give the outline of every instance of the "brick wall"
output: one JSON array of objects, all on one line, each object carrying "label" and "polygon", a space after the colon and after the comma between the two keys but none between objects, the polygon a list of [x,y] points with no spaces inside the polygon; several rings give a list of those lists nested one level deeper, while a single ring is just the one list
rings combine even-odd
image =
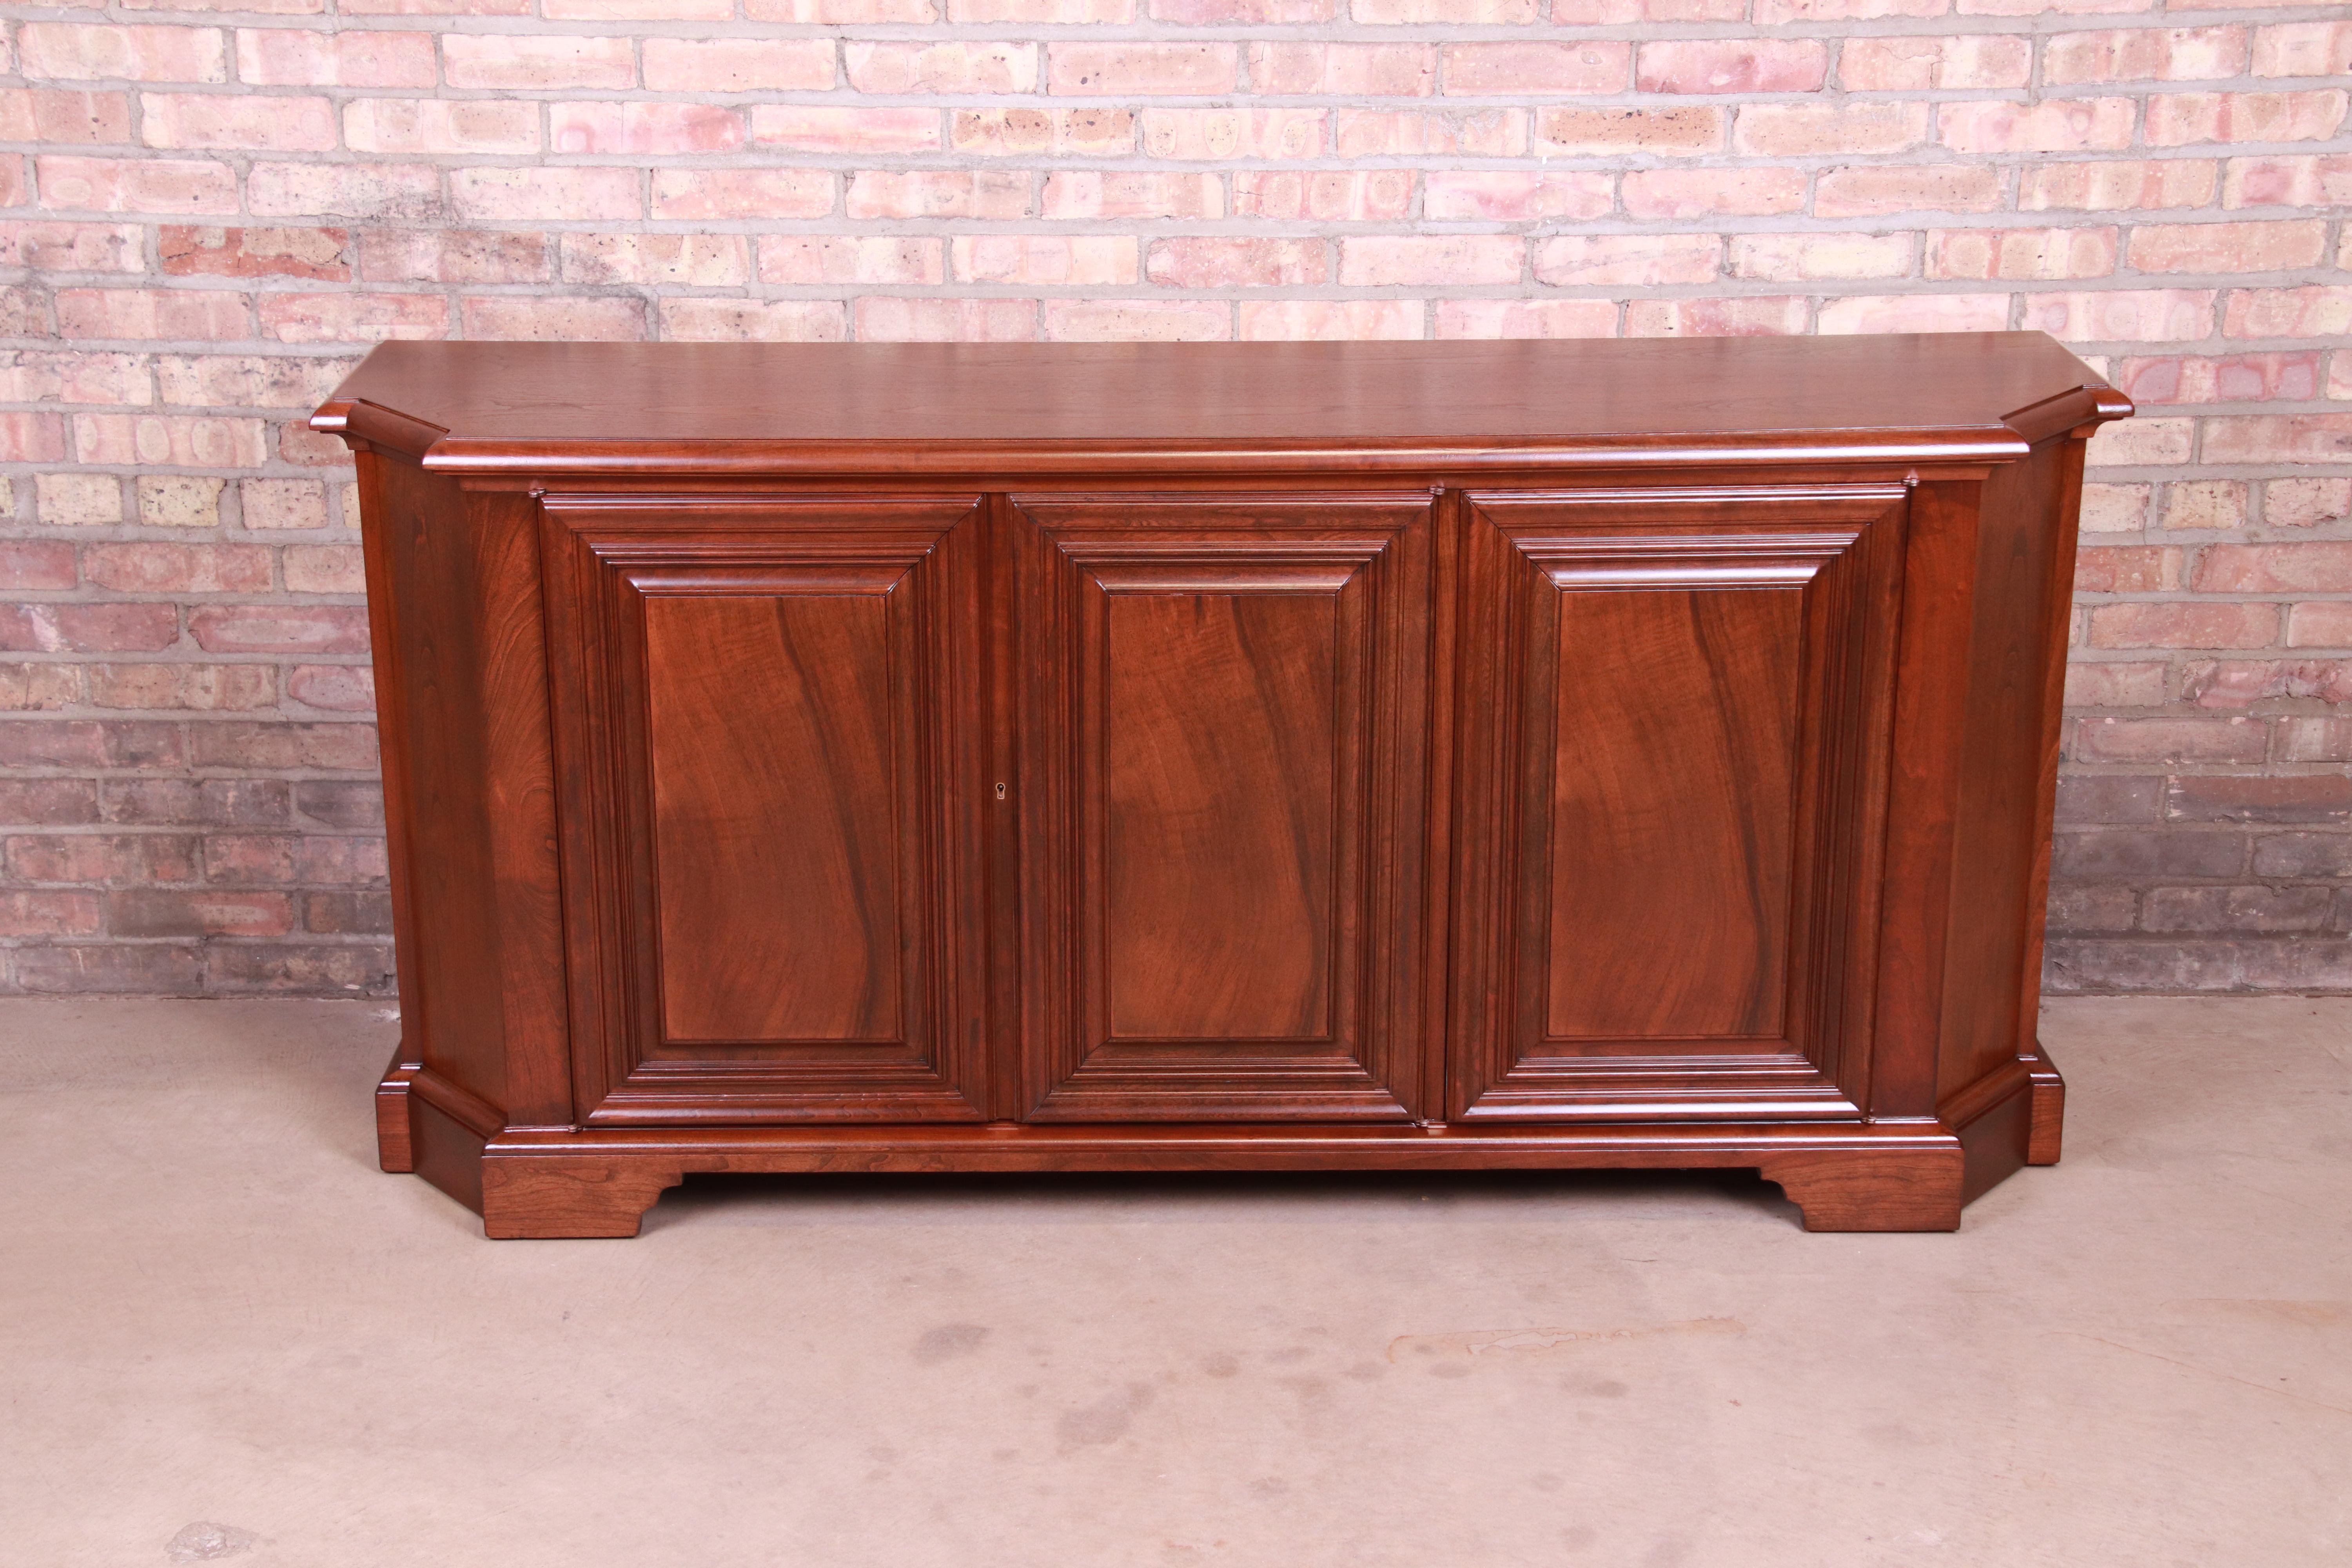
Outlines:
[{"label": "brick wall", "polygon": [[381,990],[390,965],[362,600],[345,458],[299,422],[367,343],[387,336],[815,339],[1590,335],[2041,328],[2066,341],[2138,398],[2144,416],[2094,443],[2053,909],[2052,983],[2061,989],[2352,989],[2352,370],[2347,102],[2352,18],[2342,5],[2011,0],[249,0],[0,6],[0,990]]}]

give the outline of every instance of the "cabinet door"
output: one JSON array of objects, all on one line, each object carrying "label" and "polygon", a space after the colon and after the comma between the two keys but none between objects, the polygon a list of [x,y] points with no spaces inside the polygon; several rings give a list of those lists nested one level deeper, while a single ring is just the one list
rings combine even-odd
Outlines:
[{"label": "cabinet door", "polygon": [[1425,492],[1339,496],[1021,496],[1012,497],[1022,841],[1021,974],[1025,1113],[1031,1120],[1402,1120],[1414,1114],[1420,1098],[1415,949],[1419,942],[1432,495]]},{"label": "cabinet door", "polygon": [[1898,485],[1826,488],[1473,494],[1467,498],[1462,626],[1462,743],[1454,896],[1449,1114],[1465,1119],[1854,1117],[1867,1066],[1873,941],[1906,490]]},{"label": "cabinet door", "polygon": [[592,1124],[964,1120],[985,1116],[984,727],[982,713],[983,510],[974,498],[548,498],[544,503],[551,658],[565,791],[563,857],[578,1110]]}]

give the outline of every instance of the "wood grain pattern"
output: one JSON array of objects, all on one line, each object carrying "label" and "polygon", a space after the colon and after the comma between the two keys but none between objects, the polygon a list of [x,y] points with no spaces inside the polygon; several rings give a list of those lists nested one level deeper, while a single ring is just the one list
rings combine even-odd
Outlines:
[{"label": "wood grain pattern", "polygon": [[1110,1039],[1323,1039],[1328,1037],[1336,921],[1339,612],[1333,595],[1121,594],[1108,605],[1106,686],[1107,777],[1105,959]]},{"label": "wood grain pattern", "polygon": [[596,1049],[575,1049],[584,1119],[596,1124],[828,1118],[872,1121],[982,1120],[990,1113],[988,968],[983,617],[979,606],[987,554],[985,513],[973,498],[740,498],[549,497],[542,508],[562,649],[555,689],[575,756],[569,881],[590,889],[572,947],[572,966],[593,976]]},{"label": "wood grain pattern", "polygon": [[775,1039],[879,1041],[899,1038],[900,873],[894,808],[900,793],[894,748],[887,597],[870,594],[651,597],[645,608],[665,1044]]},{"label": "wood grain pattern", "polygon": [[1428,593],[1429,495],[1015,495],[1009,569],[1022,596],[1024,858],[1024,1115],[1042,1120],[1408,1119],[1420,1090],[1412,944],[1417,939],[1426,645],[1414,632]]},{"label": "wood grain pattern", "polygon": [[383,719],[404,1040],[376,1096],[381,1154],[481,1211],[492,1236],[623,1236],[688,1172],[1435,1169],[1749,1165],[1784,1186],[1813,1229],[1950,1228],[1975,1193],[2059,1151],[2064,1087],[2031,1036],[2067,572],[2084,436],[2129,405],[2038,333],[1601,343],[810,345],[386,344],[313,419],[356,447]]},{"label": "wood grain pattern", "polygon": [[1554,759],[1547,1036],[1554,1039],[1631,1037],[1782,1038],[1786,996],[1804,614],[1801,590],[1767,587],[1736,591],[1620,591],[1562,595],[1558,678],[1562,694]]},{"label": "wood grain pattern", "polygon": [[1493,640],[1499,655],[1470,672],[1463,726],[1465,764],[1453,907],[1452,1115],[1463,1119],[1676,1116],[1850,1116],[1870,1044],[1868,1017],[1846,1006],[1856,975],[1868,973],[1895,574],[1906,491],[1896,486],[1472,493],[1464,638]]}]

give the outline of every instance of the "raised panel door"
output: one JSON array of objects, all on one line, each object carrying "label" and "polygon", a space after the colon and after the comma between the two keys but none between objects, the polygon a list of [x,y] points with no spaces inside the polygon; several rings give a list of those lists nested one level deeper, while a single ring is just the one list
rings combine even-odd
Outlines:
[{"label": "raised panel door", "polygon": [[564,868],[573,897],[576,1097],[588,1122],[975,1120],[987,1114],[983,649],[986,510],[976,499],[548,497],[545,503],[561,746],[571,783]]},{"label": "raised panel door", "polygon": [[1462,751],[1454,898],[1449,1115],[1462,1119],[1857,1117],[1869,1058],[1867,1002],[1886,760],[1892,647],[1906,491],[1900,485],[1738,489],[1475,493],[1467,498],[1464,560]]},{"label": "raised panel door", "polygon": [[1013,496],[1010,548],[1019,671],[1023,1103],[1030,1120],[1402,1120],[1416,1114],[1421,1053],[1414,1020],[1426,734],[1426,651],[1432,495]]}]

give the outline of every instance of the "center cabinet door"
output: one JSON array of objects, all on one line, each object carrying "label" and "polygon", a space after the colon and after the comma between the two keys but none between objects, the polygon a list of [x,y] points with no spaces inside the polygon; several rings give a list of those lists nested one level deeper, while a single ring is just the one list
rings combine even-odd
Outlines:
[{"label": "center cabinet door", "polygon": [[1473,493],[1465,498],[1448,1112],[1459,1121],[1855,1118],[1866,1099],[1878,885],[1906,490],[1900,485]]},{"label": "center cabinet door", "polygon": [[988,1110],[986,814],[991,808],[984,695],[986,506],[978,497],[546,497],[542,536],[556,718],[576,1103],[581,1119],[596,1125],[982,1120]]},{"label": "center cabinet door", "polygon": [[1412,493],[1013,495],[1008,515],[1020,758],[1022,1113],[1030,1121],[1405,1121],[1423,1113],[1420,962],[1433,495]]}]

